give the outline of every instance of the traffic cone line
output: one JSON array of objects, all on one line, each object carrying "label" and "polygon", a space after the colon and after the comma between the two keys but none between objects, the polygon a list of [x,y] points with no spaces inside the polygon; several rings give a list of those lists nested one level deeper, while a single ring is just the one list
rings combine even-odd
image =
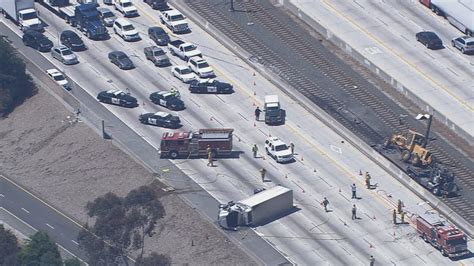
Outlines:
[{"label": "traffic cone line", "polygon": [[257,73],[253,72],[253,76],[256,76],[256,74]]},{"label": "traffic cone line", "polygon": [[254,91],[254,97],[256,95],[256,91]]},{"label": "traffic cone line", "polygon": [[253,85],[256,86],[256,82],[254,80]]},{"label": "traffic cone line", "polygon": [[369,244],[369,248],[374,248],[372,244],[370,242]]},{"label": "traffic cone line", "polygon": [[339,193],[341,193],[342,192],[340,187],[339,189]]},{"label": "traffic cone line", "polygon": [[268,136],[271,137],[272,137],[271,133],[270,132]]},{"label": "traffic cone line", "polygon": [[287,174],[285,174],[285,178],[288,178]]},{"label": "traffic cone line", "polygon": [[262,159],[265,160],[266,160],[265,156],[262,156]]},{"label": "traffic cone line", "polygon": [[253,126],[256,127],[256,123],[254,121]]},{"label": "traffic cone line", "polygon": [[302,155],[301,157],[301,161],[304,161],[304,157]]},{"label": "traffic cone line", "polygon": [[255,102],[253,102],[253,106],[256,106]]},{"label": "traffic cone line", "polygon": [[210,120],[211,121],[213,121],[213,117],[211,115]]},{"label": "traffic cone line", "polygon": [[373,220],[376,220],[376,216],[374,214],[373,216]]},{"label": "traffic cone line", "polygon": [[361,169],[359,171],[359,175],[362,176],[363,175]]}]

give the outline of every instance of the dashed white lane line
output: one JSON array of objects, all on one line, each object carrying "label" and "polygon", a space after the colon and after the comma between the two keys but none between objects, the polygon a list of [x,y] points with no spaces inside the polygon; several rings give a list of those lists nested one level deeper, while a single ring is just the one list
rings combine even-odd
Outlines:
[{"label": "dashed white lane line", "polygon": [[79,245],[79,243],[74,240],[71,240],[74,244]]},{"label": "dashed white lane line", "polygon": [[0,197],[6,197],[2,194],[0,194]]},{"label": "dashed white lane line", "polygon": [[20,209],[29,214],[30,212],[24,208],[22,208]]},{"label": "dashed white lane line", "polygon": [[56,229],[54,227],[47,223],[45,224],[52,229]]}]

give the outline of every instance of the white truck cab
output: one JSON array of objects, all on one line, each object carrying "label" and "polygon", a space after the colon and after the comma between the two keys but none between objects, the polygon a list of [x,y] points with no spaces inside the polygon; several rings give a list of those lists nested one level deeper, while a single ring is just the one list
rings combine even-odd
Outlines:
[{"label": "white truck cab", "polygon": [[265,122],[267,124],[283,124],[285,119],[285,114],[284,110],[281,109],[280,102],[278,96],[279,95],[266,95],[264,100]]}]

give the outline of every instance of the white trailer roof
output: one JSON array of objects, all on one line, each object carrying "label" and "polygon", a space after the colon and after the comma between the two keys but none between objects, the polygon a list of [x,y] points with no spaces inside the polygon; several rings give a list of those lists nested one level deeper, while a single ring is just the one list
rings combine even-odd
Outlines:
[{"label": "white trailer roof", "polygon": [[460,22],[472,30],[474,27],[474,0],[432,0],[432,3],[439,7],[443,11],[453,17]]},{"label": "white trailer roof", "polygon": [[275,186],[275,187],[265,190],[249,197],[249,198],[239,201],[238,203],[249,207],[253,207],[256,206],[273,198],[291,191],[292,190],[281,186]]}]

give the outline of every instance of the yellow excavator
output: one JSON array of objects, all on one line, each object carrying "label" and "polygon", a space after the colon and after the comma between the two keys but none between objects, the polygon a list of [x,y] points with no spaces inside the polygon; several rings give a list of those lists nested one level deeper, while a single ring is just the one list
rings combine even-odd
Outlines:
[{"label": "yellow excavator", "polygon": [[426,147],[428,143],[428,138],[432,120],[432,115],[418,115],[416,118],[419,120],[424,119],[428,119],[428,124],[427,129],[425,134],[423,135],[413,130],[408,130],[408,135],[397,134],[393,134],[385,143],[385,147],[390,148],[392,145],[397,147],[401,152],[401,157],[402,161],[409,163],[415,166],[426,166],[431,165],[434,161],[433,157],[431,153]]}]

